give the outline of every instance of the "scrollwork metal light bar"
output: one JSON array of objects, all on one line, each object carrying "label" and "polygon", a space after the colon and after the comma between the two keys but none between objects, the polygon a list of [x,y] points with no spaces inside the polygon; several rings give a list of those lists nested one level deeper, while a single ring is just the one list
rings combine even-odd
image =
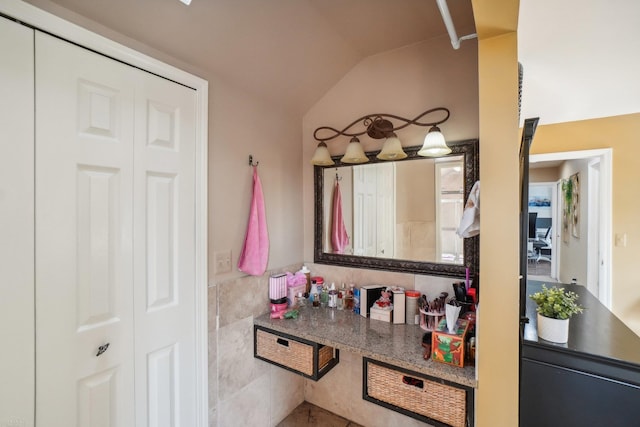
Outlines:
[{"label": "scrollwork metal light bar", "polygon": [[[386,138],[383,148],[377,157],[383,160],[396,160],[406,157],[395,132],[411,125],[426,127],[431,127],[425,139],[425,144],[418,154],[432,157],[446,155],[451,151],[447,146],[438,126],[448,120],[451,112],[445,107],[437,107],[426,111],[411,119],[388,113],[368,114],[355,120],[341,130],[328,126],[323,126],[316,129],[313,136],[319,143],[311,162],[316,165],[326,166],[334,164],[327,148],[326,142],[341,136],[352,137],[344,157],[340,160],[344,163],[362,163],[368,161],[360,144],[358,137],[366,134],[374,139],[381,139]],[[439,120],[427,121],[420,121],[424,117],[438,112],[445,113],[444,117]],[[364,125],[364,130],[359,131],[351,130],[359,124]],[[400,125],[394,126],[391,120],[401,121]],[[321,133],[331,132],[325,136]]]}]

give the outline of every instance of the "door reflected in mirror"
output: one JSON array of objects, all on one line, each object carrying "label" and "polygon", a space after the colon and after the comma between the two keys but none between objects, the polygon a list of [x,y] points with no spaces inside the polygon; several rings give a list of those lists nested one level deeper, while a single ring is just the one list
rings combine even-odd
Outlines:
[{"label": "door reflected in mirror", "polygon": [[[414,161],[377,163],[324,169],[325,191],[323,197],[324,217],[331,219],[323,224],[323,251],[330,253],[344,253],[361,256],[455,264],[460,265],[464,264],[464,250],[463,239],[456,234],[464,206],[464,156],[451,156],[436,159],[422,158]],[[342,252],[333,247],[331,233],[335,212],[333,203],[336,190],[341,193],[342,217],[350,242]]]}]

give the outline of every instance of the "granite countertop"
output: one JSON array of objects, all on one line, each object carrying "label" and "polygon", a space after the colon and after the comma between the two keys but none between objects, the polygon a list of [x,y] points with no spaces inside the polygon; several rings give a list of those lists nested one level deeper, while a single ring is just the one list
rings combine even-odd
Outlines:
[{"label": "granite countertop", "polygon": [[537,337],[536,304],[528,296],[542,289],[542,282],[536,281],[527,281],[526,315],[529,319],[529,323],[525,325],[524,334],[525,344],[545,349],[566,352],[570,354],[599,359],[604,361],[627,365],[640,369],[640,338],[612,313],[583,286],[572,284],[549,284],[549,286],[559,286],[575,292],[579,295],[578,303],[586,308],[583,313],[575,315],[571,318],[569,325],[569,341],[564,344],[556,344]]},{"label": "granite countertop", "polygon": [[458,367],[423,359],[422,335],[426,332],[417,325],[396,324],[365,318],[350,311],[325,308],[302,307],[299,311],[299,316],[295,319],[271,319],[268,313],[254,319],[254,324],[304,339],[333,347],[420,373],[439,378],[470,387],[476,387],[475,366]]}]

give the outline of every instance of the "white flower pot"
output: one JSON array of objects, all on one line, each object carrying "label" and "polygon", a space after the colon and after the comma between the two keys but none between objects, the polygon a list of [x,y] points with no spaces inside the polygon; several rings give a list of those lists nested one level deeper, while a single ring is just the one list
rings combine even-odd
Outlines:
[{"label": "white flower pot", "polygon": [[537,316],[537,325],[538,337],[551,342],[558,343],[565,343],[568,341],[569,323],[569,319],[555,319],[543,316],[538,313]]}]

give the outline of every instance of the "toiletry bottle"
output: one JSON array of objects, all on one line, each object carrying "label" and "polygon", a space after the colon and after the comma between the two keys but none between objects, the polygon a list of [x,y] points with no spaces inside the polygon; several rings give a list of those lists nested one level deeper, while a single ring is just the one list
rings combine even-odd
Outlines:
[{"label": "toiletry bottle", "polygon": [[320,294],[319,294],[317,286],[313,283],[312,285],[309,298],[313,307],[320,307]]},{"label": "toiletry bottle", "polygon": [[356,314],[360,314],[360,289],[358,288],[354,288],[353,291],[353,312]]},{"label": "toiletry bottle", "polygon": [[350,283],[348,291],[347,289],[343,302],[345,310],[353,310],[354,292],[354,285]]},{"label": "toiletry bottle", "polygon": [[306,276],[306,281],[305,292],[308,296],[309,295],[311,286],[311,278],[310,271],[307,267],[306,265],[303,265],[300,271],[301,272]]},{"label": "toiletry bottle", "polygon": [[328,298],[329,296],[328,303],[328,307],[331,308],[336,308],[337,306],[337,296],[338,292],[335,286],[335,283],[332,282],[331,286],[328,292]]},{"label": "toiletry bottle", "polygon": [[323,285],[320,298],[321,298],[321,307],[326,308],[328,305],[329,298],[328,291],[326,285]]}]

